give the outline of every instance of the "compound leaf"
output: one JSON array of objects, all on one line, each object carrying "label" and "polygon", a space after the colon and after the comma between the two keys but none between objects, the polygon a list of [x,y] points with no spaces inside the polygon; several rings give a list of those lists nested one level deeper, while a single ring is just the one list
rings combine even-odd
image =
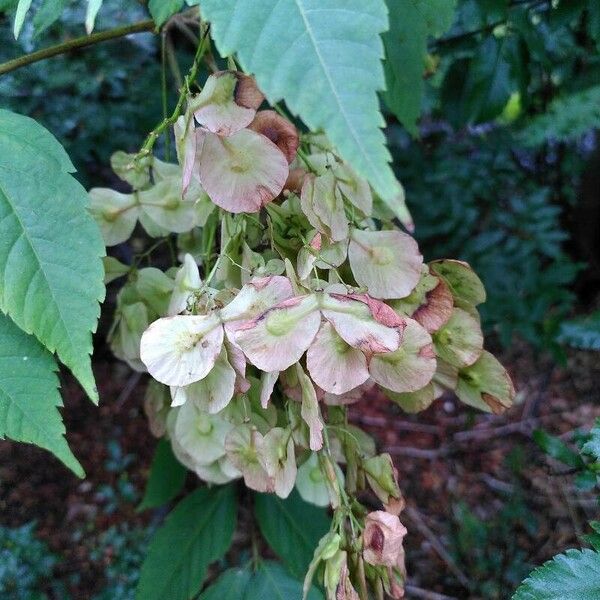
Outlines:
[{"label": "compound leaf", "polygon": [[245,0],[205,0],[201,3],[202,15],[211,23],[213,39],[223,57],[236,53],[243,70],[254,74],[260,87],[272,104],[284,99],[287,106],[313,130],[323,129],[342,155],[361,176],[369,180],[379,195],[390,204],[399,193],[399,187],[389,165],[390,157],[381,128],[384,122],[379,110],[377,94],[385,85],[382,63],[383,46],[380,34],[388,28],[387,12],[384,0],[256,0]]},{"label": "compound leaf", "polygon": [[27,334],[17,327],[7,316],[0,313],[0,438],[8,437],[17,441],[35,444],[51,452],[78,476],[83,478],[84,474],[82,467],[72,453],[64,437],[65,429],[57,407],[63,406],[58,390],[59,382],[56,373],[58,367],[52,355],[32,336]]},{"label": "compound leaf", "polygon": [[578,550],[572,549],[554,557],[533,571],[525,580],[513,595],[512,600],[562,600],[569,598],[580,600],[593,600],[600,597],[600,554],[589,549]]},{"label": "compound leaf", "polygon": [[25,332],[33,334],[71,370],[93,401],[98,399],[90,359],[92,344],[91,333],[95,331],[100,310],[99,303],[104,297],[103,268],[101,258],[104,254],[104,245],[98,228],[87,209],[88,197],[84,189],[70,174],[74,169],[64,150],[52,135],[32,119],[0,109],[0,308]]}]

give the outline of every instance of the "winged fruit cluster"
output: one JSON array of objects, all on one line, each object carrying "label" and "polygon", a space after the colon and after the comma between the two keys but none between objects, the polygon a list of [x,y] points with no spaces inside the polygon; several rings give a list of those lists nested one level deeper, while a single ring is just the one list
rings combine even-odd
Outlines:
[{"label": "winged fruit cluster", "polygon": [[[393,214],[320,134],[299,134],[295,126],[274,110],[258,110],[264,99],[251,77],[230,70],[211,74],[199,95],[188,99],[187,111],[174,126],[179,165],[117,153],[112,159],[114,171],[133,187],[129,195],[106,189],[91,190],[92,207],[109,246],[128,240],[138,220],[149,236],[176,238],[181,264],[167,269],[127,267],[109,258],[106,276],[129,275],[119,294],[111,339],[113,351],[134,369],[149,372],[153,379],[147,391],[146,410],[153,434],[168,437],[177,458],[204,481],[218,485],[241,477],[249,488],[286,497],[295,486],[305,501],[334,507],[333,527],[318,547],[307,577],[307,587],[320,565],[328,598],[353,599],[361,579],[395,598],[402,597],[405,574],[402,541],[406,531],[398,518],[404,503],[390,455],[376,453],[374,441],[347,421],[346,405],[358,402],[375,386],[408,413],[423,410],[448,389],[465,403],[486,411],[500,412],[512,404],[514,389],[505,369],[484,348],[477,307],[486,297],[481,281],[465,262],[444,259],[425,264],[414,239],[396,227]],[[378,497],[383,509],[369,513],[355,496],[367,487]]]}]

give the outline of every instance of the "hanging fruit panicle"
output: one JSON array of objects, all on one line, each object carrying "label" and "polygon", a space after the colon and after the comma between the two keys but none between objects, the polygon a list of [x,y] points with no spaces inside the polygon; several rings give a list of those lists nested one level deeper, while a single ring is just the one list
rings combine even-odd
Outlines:
[{"label": "hanging fruit panicle", "polygon": [[[341,159],[323,136],[307,133],[300,138],[295,125],[273,110],[259,110],[264,99],[251,76],[226,70],[209,76],[200,94],[189,99],[187,109],[174,126],[179,165],[117,153],[112,162],[115,172],[133,188],[130,194],[106,189],[91,190],[92,209],[109,246],[125,242],[139,222],[150,237],[176,236],[181,266],[164,272],[152,267],[132,270],[119,294],[111,342],[114,353],[135,369],[151,374],[145,405],[152,433],[169,438],[176,458],[203,480],[217,485],[241,477],[249,488],[286,497],[295,486],[304,500],[336,508],[333,528],[317,547],[305,590],[320,563],[328,599],[358,599],[355,586],[368,582],[395,598],[403,597],[405,529],[398,516],[405,504],[390,455],[377,455],[372,439],[346,422],[345,408],[375,386],[408,413],[423,410],[446,391],[453,391],[466,404],[497,413],[511,406],[515,393],[507,372],[484,348],[477,307],[486,297],[481,281],[466,263],[446,259],[425,264],[415,240],[397,226],[371,188]],[[368,513],[352,496],[368,487],[385,509]]]}]

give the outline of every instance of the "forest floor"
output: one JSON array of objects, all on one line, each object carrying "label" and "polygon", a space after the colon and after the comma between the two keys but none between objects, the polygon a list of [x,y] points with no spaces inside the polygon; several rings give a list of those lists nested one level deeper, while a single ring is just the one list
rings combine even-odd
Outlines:
[{"label": "forest floor", "polygon": [[[390,452],[399,471],[400,482],[408,507],[401,517],[409,531],[406,542],[409,585],[406,598],[445,599],[508,599],[517,584],[532,568],[565,548],[581,545],[589,518],[598,518],[597,504],[594,495],[576,491],[572,474],[543,454],[532,439],[532,431],[540,427],[569,441],[578,429],[588,430],[600,413],[600,391],[596,385],[600,371],[596,354],[572,351],[565,369],[540,360],[525,346],[503,356],[518,390],[518,404],[501,417],[476,413],[450,397],[442,398],[420,415],[405,415],[393,404],[377,396],[351,406],[351,419],[374,435],[380,450]],[[139,514],[134,510],[143,492],[155,442],[148,430],[141,406],[146,380],[101,350],[96,356],[94,367],[102,401],[98,408],[92,405],[69,375],[62,375],[65,419],[69,444],[87,472],[86,480],[79,480],[48,454],[31,446],[0,441],[0,525],[13,527],[36,520],[38,534],[61,559],[55,575],[66,582],[72,598],[90,598],[102,588],[106,571],[124,550],[99,541],[104,533],[115,528],[125,531],[152,526],[163,514]],[[191,475],[186,484],[195,485]]]}]

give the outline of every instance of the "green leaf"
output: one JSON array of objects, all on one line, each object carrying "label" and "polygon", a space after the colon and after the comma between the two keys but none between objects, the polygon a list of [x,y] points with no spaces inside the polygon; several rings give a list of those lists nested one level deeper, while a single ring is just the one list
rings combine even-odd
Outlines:
[{"label": "green leaf", "polygon": [[589,534],[585,534],[583,537],[596,551],[600,551],[600,521],[590,521],[589,524],[593,531],[593,532]]},{"label": "green leaf", "polygon": [[[291,576],[279,563],[268,561],[261,564],[254,575],[248,568],[236,568],[225,571],[217,580],[200,595],[198,600],[300,600],[302,596],[302,584]],[[323,600],[323,595],[313,586],[308,595],[309,600]]]},{"label": "green leaf", "polygon": [[15,39],[17,39],[23,26],[26,15],[30,8],[33,0],[19,0],[17,7],[15,16],[14,23],[13,31]]},{"label": "green leaf", "polygon": [[199,592],[209,564],[223,556],[230,546],[236,523],[236,502],[233,485],[208,488],[200,488],[182,500],[168,516],[160,529],[156,532],[141,570],[136,596],[137,600],[188,600]]},{"label": "green leaf", "polygon": [[387,57],[384,65],[387,89],[383,96],[387,106],[412,135],[417,135],[416,122],[420,115],[424,86],[423,78],[427,53],[427,41],[429,36],[440,36],[452,25],[456,0],[406,0],[402,2],[395,0],[387,0],[389,12],[390,28],[383,37]]},{"label": "green leaf", "polygon": [[87,33],[89,34],[93,31],[95,24],[96,17],[103,3],[103,0],[88,0],[88,3],[86,13],[85,24]]},{"label": "green leaf", "polygon": [[181,10],[184,4],[184,0],[149,0],[148,7],[151,15],[158,28],[172,16]]},{"label": "green leaf", "polygon": [[583,466],[583,462],[579,454],[571,449],[561,440],[557,437],[550,435],[546,431],[538,429],[533,432],[533,436],[534,440],[543,451],[551,457],[573,468],[579,468]]},{"label": "green leaf", "polygon": [[[242,600],[300,600],[303,594],[302,583],[290,576],[288,572],[277,562],[268,561],[261,564],[251,581]],[[307,600],[323,600],[322,594],[313,586],[307,596]]]},{"label": "green leaf", "polygon": [[597,419],[595,425],[591,430],[589,435],[589,439],[582,447],[582,452],[593,457],[596,461],[600,461],[600,419]]},{"label": "green leaf", "polygon": [[390,157],[381,128],[384,122],[379,110],[377,94],[385,85],[382,65],[383,47],[380,35],[388,26],[386,6],[384,0],[277,0],[230,0],[202,0],[202,14],[211,24],[212,35],[221,55],[226,56],[237,52],[239,63],[245,71],[254,74],[260,87],[272,104],[284,99],[287,106],[313,130],[323,129],[340,154],[364,178],[368,180],[383,199],[391,203],[399,193],[398,184],[389,165]]},{"label": "green leaf", "polygon": [[588,11],[588,32],[590,36],[595,40],[597,48],[600,49],[600,3],[594,2],[590,2],[587,7]]},{"label": "green leaf", "polygon": [[71,0],[45,0],[33,18],[33,23],[35,32],[35,36],[39,36],[44,31],[59,19],[65,6],[70,3]]},{"label": "green leaf", "polygon": [[[564,322],[561,327],[558,340],[575,348],[586,350],[600,350],[600,311],[596,311],[589,316]],[[600,101],[600,95],[598,100]]]},{"label": "green leaf", "polygon": [[597,483],[597,476],[595,472],[589,470],[585,470],[580,472],[575,475],[575,485],[579,491],[591,491],[596,487]]},{"label": "green leaf", "polygon": [[441,94],[444,110],[450,122],[456,127],[469,123],[478,123],[491,120],[501,113],[516,85],[513,80],[508,54],[517,42],[515,36],[508,36],[497,39],[493,36],[488,36],[471,59],[461,59],[454,62],[447,72],[442,87]]},{"label": "green leaf", "polygon": [[[48,168],[56,165],[60,170],[70,173],[75,172],[75,168],[63,147],[49,131],[32,119],[0,108],[0,143],[6,151],[20,153],[19,159],[24,161],[28,166],[36,161],[49,162]],[[1,157],[6,160],[4,156]]]},{"label": "green leaf", "polygon": [[0,313],[0,438],[8,437],[17,441],[35,444],[51,452],[79,477],[84,477],[84,470],[72,453],[64,437],[65,429],[57,407],[63,406],[58,390],[59,382],[56,373],[58,367],[52,355],[33,337],[23,332],[6,316]]},{"label": "green leaf", "polygon": [[32,119],[0,109],[0,309],[6,313],[27,333],[32,333],[72,371],[93,401],[98,399],[90,359],[92,348],[91,332],[95,331],[100,310],[98,302],[104,298],[103,269],[101,258],[104,254],[104,245],[98,228],[87,209],[88,197],[84,189],[69,173],[74,169],[64,150],[52,135]]},{"label": "green leaf", "polygon": [[117,259],[111,256],[107,256],[102,259],[104,270],[104,283],[107,284],[115,280],[128,274],[132,270],[130,265],[123,264]]},{"label": "green leaf", "polygon": [[253,576],[251,571],[246,568],[232,568],[221,574],[217,581],[205,590],[200,596],[198,600],[243,600],[247,587]]},{"label": "green leaf", "polygon": [[597,600],[600,596],[600,554],[588,549],[578,550],[572,549],[554,557],[533,571],[525,580],[513,595],[512,600]]},{"label": "green leaf", "polygon": [[298,578],[303,578],[313,557],[314,551],[320,539],[326,534],[330,527],[330,518],[325,510],[303,501],[298,492],[294,489],[288,498],[284,500],[272,494],[255,494],[255,514],[262,534],[275,554],[281,559],[292,574]]},{"label": "green leaf", "polygon": [[144,497],[138,509],[140,511],[164,505],[177,496],[182,489],[184,484],[187,471],[175,457],[172,452],[170,442],[166,440],[162,439],[158,442],[152,463]]},{"label": "green leaf", "polygon": [[15,9],[18,3],[18,0],[0,0],[0,13],[3,12],[7,12],[11,11]]}]

